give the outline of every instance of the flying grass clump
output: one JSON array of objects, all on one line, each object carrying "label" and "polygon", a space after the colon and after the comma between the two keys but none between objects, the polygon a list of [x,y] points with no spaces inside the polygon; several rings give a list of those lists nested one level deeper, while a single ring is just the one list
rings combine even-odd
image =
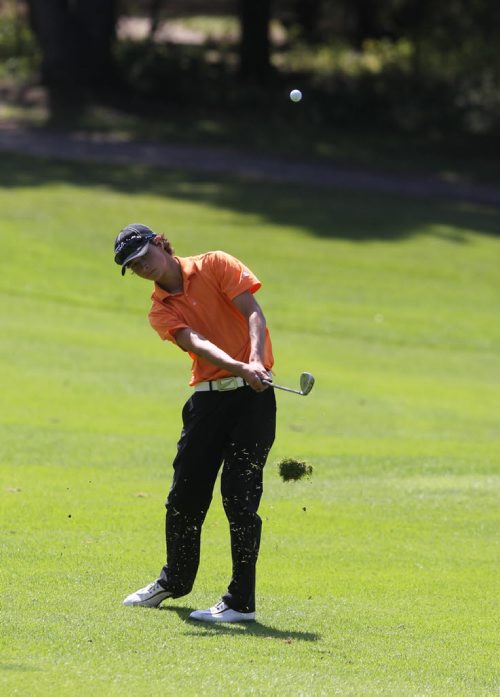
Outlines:
[{"label": "flying grass clump", "polygon": [[291,458],[285,458],[278,463],[278,471],[283,481],[296,481],[304,478],[305,477],[311,476],[313,469],[311,465],[303,461]]}]

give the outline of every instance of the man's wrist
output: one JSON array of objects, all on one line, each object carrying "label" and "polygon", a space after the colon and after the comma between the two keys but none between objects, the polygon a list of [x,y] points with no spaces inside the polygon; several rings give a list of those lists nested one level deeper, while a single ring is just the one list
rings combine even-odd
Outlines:
[{"label": "man's wrist", "polygon": [[235,364],[232,370],[236,376],[244,378],[245,376],[245,370],[247,366],[248,365],[242,362],[235,362]]}]

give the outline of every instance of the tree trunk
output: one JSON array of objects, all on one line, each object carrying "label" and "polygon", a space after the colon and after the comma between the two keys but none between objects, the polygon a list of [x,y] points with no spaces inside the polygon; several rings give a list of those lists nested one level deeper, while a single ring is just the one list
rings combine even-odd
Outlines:
[{"label": "tree trunk", "polygon": [[354,20],[353,37],[354,43],[357,48],[361,49],[365,40],[379,37],[380,33],[380,29],[378,19],[378,5],[371,0],[356,0],[352,7],[354,15]]},{"label": "tree trunk", "polygon": [[79,55],[78,68],[84,82],[94,85],[105,83],[111,78],[111,51],[114,35],[116,16],[116,0],[79,0],[71,2],[69,4],[74,6],[74,13],[79,43],[78,49]]},{"label": "tree trunk", "polygon": [[66,84],[71,80],[72,67],[71,43],[67,25],[67,13],[65,0],[29,0],[30,19],[32,28],[42,51],[42,80],[47,84]]},{"label": "tree trunk", "polygon": [[149,35],[149,39],[153,40],[155,34],[159,27],[160,19],[160,14],[163,4],[163,0],[151,0],[150,7],[150,21],[151,23]]},{"label": "tree trunk", "polygon": [[31,23],[42,52],[42,78],[45,84],[57,88],[64,89],[82,86],[97,86],[109,79],[111,68],[111,47],[114,36],[116,0],[28,0]]},{"label": "tree trunk", "polygon": [[270,50],[269,27],[271,12],[271,0],[240,0],[240,15],[241,33],[240,56],[240,75],[244,80],[264,81],[270,72]]},{"label": "tree trunk", "polygon": [[318,28],[322,7],[322,0],[295,0],[295,10],[302,37],[307,41],[307,42],[313,44],[319,39],[319,33]]}]

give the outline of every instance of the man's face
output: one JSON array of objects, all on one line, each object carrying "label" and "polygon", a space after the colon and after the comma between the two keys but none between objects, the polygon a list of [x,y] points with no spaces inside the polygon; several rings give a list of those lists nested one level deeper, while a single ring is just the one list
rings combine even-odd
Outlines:
[{"label": "man's face", "polygon": [[160,247],[153,243],[149,243],[145,254],[131,261],[129,265],[130,269],[137,275],[147,280],[158,281],[165,272],[167,268],[166,257],[165,251]]}]

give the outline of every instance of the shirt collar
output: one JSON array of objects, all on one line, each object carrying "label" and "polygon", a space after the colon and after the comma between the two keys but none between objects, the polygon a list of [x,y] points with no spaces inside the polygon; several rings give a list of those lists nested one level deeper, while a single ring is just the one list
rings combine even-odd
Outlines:
[{"label": "shirt collar", "polygon": [[[174,256],[174,257],[179,263],[183,279],[183,284],[184,292],[187,290],[191,277],[197,273],[199,269],[195,259],[191,257],[185,258]],[[153,297],[157,298],[160,301],[173,295],[162,288],[156,283],[154,283],[154,288]]]}]

